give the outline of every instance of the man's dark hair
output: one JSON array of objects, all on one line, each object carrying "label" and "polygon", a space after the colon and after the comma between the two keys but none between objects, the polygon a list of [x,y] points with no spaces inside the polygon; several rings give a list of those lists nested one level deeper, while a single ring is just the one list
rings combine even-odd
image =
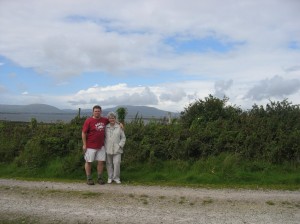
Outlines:
[{"label": "man's dark hair", "polygon": [[97,105],[96,104],[93,108],[93,112],[95,109],[99,109],[102,110],[101,106]]}]

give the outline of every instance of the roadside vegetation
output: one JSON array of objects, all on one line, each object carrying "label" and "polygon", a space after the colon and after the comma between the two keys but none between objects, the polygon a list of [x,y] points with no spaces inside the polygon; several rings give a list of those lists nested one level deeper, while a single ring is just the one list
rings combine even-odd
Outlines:
[{"label": "roadside vegetation", "polygon": [[[285,100],[281,102],[270,102],[264,106],[253,105],[251,110],[244,111],[237,106],[227,105],[228,98],[219,99],[210,95],[204,99],[200,99],[186,107],[179,118],[174,119],[169,123],[167,118],[144,123],[143,118],[138,116],[132,121],[125,124],[126,142],[121,169],[123,183],[138,184],[207,187],[268,188],[279,189],[300,189],[300,107]],[[79,181],[85,181],[84,162],[82,152],[81,130],[85,117],[78,116],[68,123],[57,123],[53,124],[39,123],[33,118],[30,123],[0,121],[0,178],[24,178]],[[126,114],[126,107],[117,113],[122,115],[122,123]],[[95,175],[96,167],[92,167]]]}]

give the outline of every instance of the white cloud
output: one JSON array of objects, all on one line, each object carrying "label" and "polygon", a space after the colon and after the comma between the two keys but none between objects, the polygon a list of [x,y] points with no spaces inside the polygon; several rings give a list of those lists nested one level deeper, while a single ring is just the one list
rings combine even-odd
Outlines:
[{"label": "white cloud", "polygon": [[0,84],[0,94],[3,93],[7,92],[7,88],[4,86]]},{"label": "white cloud", "polygon": [[186,95],[185,91],[181,88],[177,88],[179,89],[175,89],[170,92],[165,92],[160,95],[160,99],[163,101],[168,101],[177,102],[183,99]]},{"label": "white cloud", "polygon": [[249,90],[244,98],[248,98],[256,100],[268,99],[272,97],[283,98],[296,93],[300,90],[300,79],[285,79],[279,76],[274,76],[273,78],[269,79],[265,79],[261,81],[256,85]]},{"label": "white cloud", "polygon": [[[5,0],[0,2],[0,33],[5,35],[0,35],[0,55],[23,68],[31,68],[42,76],[50,76],[63,88],[69,88],[73,78],[89,72],[100,74],[94,81],[100,84],[81,90],[73,90],[68,94],[59,97],[42,93],[34,96],[28,93],[19,100],[18,96],[8,96],[2,99],[13,99],[18,102],[46,101],[61,108],[70,107],[91,107],[96,103],[106,106],[121,103],[140,105],[154,105],[163,109],[180,110],[191,101],[214,93],[218,98],[225,94],[230,98],[230,102],[245,106],[252,105],[254,101],[262,102],[267,97],[290,97],[296,101],[299,97],[299,82],[300,40],[299,14],[300,2],[295,0],[281,0],[245,1],[227,0],[222,2],[222,8],[219,0],[202,1],[182,0],[122,1],[74,0],[70,1],[46,0],[11,1]],[[208,40],[214,40],[205,51],[197,50],[180,52],[172,42],[168,42],[171,38],[187,42]],[[140,82],[119,84],[118,77],[135,77],[135,80],[142,80],[145,74],[159,80],[150,85]],[[179,78],[166,78],[159,81],[166,73],[174,71]],[[114,82],[100,83],[106,75],[115,77]],[[224,45],[229,48],[223,51],[214,49],[214,44]],[[27,91],[26,84],[22,82],[19,90],[23,92]],[[8,86],[1,85],[0,91],[9,90]],[[7,64],[0,63],[1,68]]]},{"label": "white cloud", "polygon": [[226,89],[227,90],[232,86],[233,82],[232,80],[224,81],[220,81],[222,80],[215,82],[215,91],[214,95],[219,98],[222,98],[227,95],[226,93]]},{"label": "white cloud", "polygon": [[70,96],[67,101],[74,107],[87,108],[92,108],[93,105],[98,104],[105,108],[118,105],[142,105],[153,106],[164,110],[173,111],[182,111],[184,107],[187,104],[192,102],[198,98],[207,96],[212,88],[213,83],[191,81],[183,84],[189,89],[185,90],[182,89],[182,83],[168,83],[155,86],[140,86],[130,87],[123,83],[111,86],[101,87],[101,86],[89,88],[85,90],[81,90],[73,96]]},{"label": "white cloud", "polygon": [[[59,7],[54,6],[56,1],[43,1],[43,5],[37,1],[15,2],[6,1],[2,2],[0,30],[3,34],[0,41],[6,44],[0,48],[0,53],[25,67],[32,67],[42,73],[46,73],[57,77],[71,77],[85,71],[103,71],[114,73],[143,68],[148,69],[154,67],[164,69],[172,68],[195,74],[204,73],[206,69],[213,70],[212,65],[216,63],[222,65],[223,71],[229,72],[224,65],[236,61],[237,56],[242,58],[246,54],[257,54],[254,62],[258,62],[261,56],[270,57],[275,49],[282,52],[277,46],[287,44],[290,40],[288,34],[293,33],[294,37],[300,39],[299,27],[297,23],[300,19],[296,9],[300,4],[291,0],[282,5],[280,1],[263,1],[258,7],[257,2],[243,2],[229,1],[221,7],[216,7],[217,1],[202,2],[188,1],[153,1],[147,2],[128,1],[124,9],[124,2],[92,1],[88,4],[84,1],[76,1],[59,3]],[[231,61],[215,54],[204,56],[200,54],[188,55],[178,55],[173,53],[161,42],[165,37],[172,36],[182,32],[186,37],[199,38],[214,36],[221,41],[233,40],[246,42],[243,51],[238,51],[231,57]],[[79,20],[66,18],[84,18]],[[25,27],[23,21],[27,21]]]},{"label": "white cloud", "polygon": [[82,90],[77,93],[69,102],[73,105],[87,107],[85,106],[90,106],[90,107],[94,104],[99,104],[103,106],[122,105],[157,105],[158,102],[157,97],[151,90],[149,87],[138,87],[130,88],[125,84],[118,84],[118,85],[102,87],[101,86],[97,87],[88,88],[87,90]]}]

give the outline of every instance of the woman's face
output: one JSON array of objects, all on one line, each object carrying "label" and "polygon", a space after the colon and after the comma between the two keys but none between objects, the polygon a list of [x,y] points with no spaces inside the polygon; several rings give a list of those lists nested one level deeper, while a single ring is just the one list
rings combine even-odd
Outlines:
[{"label": "woman's face", "polygon": [[115,117],[109,117],[109,121],[111,124],[115,124],[116,120]]}]

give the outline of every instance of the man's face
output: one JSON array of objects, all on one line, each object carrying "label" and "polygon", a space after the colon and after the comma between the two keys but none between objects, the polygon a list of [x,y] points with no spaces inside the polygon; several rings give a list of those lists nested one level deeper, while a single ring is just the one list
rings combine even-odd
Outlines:
[{"label": "man's face", "polygon": [[101,110],[97,108],[96,107],[93,111],[93,117],[96,118],[100,118],[101,116]]}]

